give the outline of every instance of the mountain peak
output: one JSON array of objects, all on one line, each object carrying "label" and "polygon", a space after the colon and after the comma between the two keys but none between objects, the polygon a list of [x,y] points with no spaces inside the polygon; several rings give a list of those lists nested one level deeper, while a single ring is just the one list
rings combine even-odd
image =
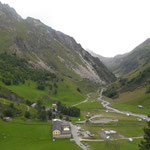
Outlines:
[{"label": "mountain peak", "polygon": [[[0,26],[2,30],[0,30],[0,35],[3,39],[3,44],[0,45],[0,52],[5,51],[9,53],[15,53],[20,56],[27,59],[32,64],[36,67],[40,69],[44,69],[49,71],[53,69],[53,72],[60,73],[66,76],[73,78],[84,79],[88,79],[94,82],[101,83],[109,83],[115,80],[115,76],[103,65],[100,60],[92,56],[81,47],[81,45],[76,42],[74,38],[63,33],[55,30],[41,22],[40,20],[32,18],[33,17],[28,17],[24,20],[17,14],[15,10],[8,5],[0,4]],[[3,36],[2,29],[5,29],[6,37]]]},{"label": "mountain peak", "polygon": [[38,26],[39,25],[45,25],[38,19],[36,19],[31,17],[27,17],[26,20],[27,21],[33,23]]},{"label": "mountain peak", "polygon": [[16,21],[20,21],[20,19],[22,19],[20,15],[18,15],[14,8],[10,7],[8,4],[4,4],[0,3],[0,17],[1,21],[3,21],[8,23],[18,20]]}]

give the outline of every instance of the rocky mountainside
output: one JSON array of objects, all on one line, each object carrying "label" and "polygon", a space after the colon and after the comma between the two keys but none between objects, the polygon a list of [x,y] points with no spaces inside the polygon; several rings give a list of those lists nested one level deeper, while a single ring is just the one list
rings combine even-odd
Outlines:
[{"label": "rocky mountainside", "polygon": [[148,39],[145,41],[130,52],[122,55],[118,55],[114,57],[111,58],[103,57],[99,55],[96,56],[117,76],[122,76],[137,72],[143,68],[150,64],[150,39]]},{"label": "rocky mountainside", "polygon": [[39,20],[32,18],[28,17],[27,19],[23,19],[17,14],[15,10],[7,5],[0,3],[0,53],[6,52],[9,54],[16,54],[20,57],[24,58],[36,68],[40,68],[54,73],[59,74],[73,78],[78,78],[76,79],[85,78],[91,80],[98,83],[110,83],[116,79],[114,75],[107,69],[99,59],[94,57],[82,48],[80,44],[79,44],[71,37],[61,32],[55,30],[45,25]]}]

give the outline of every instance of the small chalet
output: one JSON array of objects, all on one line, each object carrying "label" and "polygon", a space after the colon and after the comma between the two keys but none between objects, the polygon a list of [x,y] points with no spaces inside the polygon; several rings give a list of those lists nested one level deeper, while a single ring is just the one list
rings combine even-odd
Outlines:
[{"label": "small chalet", "polygon": [[52,132],[53,138],[70,138],[71,136],[71,128],[69,123],[61,120],[59,119],[54,119],[53,122]]},{"label": "small chalet", "polygon": [[52,104],[52,110],[55,112],[57,112],[57,104]]},{"label": "small chalet", "polygon": [[52,108],[57,109],[57,104],[52,104]]},{"label": "small chalet", "polygon": [[3,121],[9,122],[12,121],[12,118],[8,117],[3,117]]}]

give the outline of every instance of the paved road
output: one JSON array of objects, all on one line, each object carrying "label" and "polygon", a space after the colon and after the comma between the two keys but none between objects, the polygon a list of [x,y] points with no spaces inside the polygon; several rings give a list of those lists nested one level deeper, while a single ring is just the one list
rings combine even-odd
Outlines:
[{"label": "paved road", "polygon": [[[148,116],[140,114],[133,113],[131,112],[123,111],[110,107],[110,103],[102,98],[103,88],[100,92],[100,94],[98,98],[99,102],[100,101],[104,108],[108,109],[109,111],[118,113],[126,115],[129,114],[129,115],[138,117],[144,119],[148,121],[150,121],[150,117],[149,119]],[[82,144],[81,141],[104,141],[106,140],[100,139],[95,140],[93,139],[81,139],[78,135],[77,131],[78,131],[76,126],[71,123],[70,123],[72,130],[72,134],[75,141],[77,145],[79,145],[83,150],[87,150],[87,147]],[[90,97],[90,95],[89,93],[87,99],[82,102],[79,103],[72,106],[76,106],[80,104],[84,103],[88,101]],[[111,140],[129,140],[129,138],[118,138],[116,139],[108,139]],[[133,139],[140,139],[144,137],[142,136],[138,137],[130,137]],[[96,117],[100,117],[102,115],[95,115],[90,118],[91,119],[92,119]],[[81,122],[83,123],[86,121],[80,121],[81,124]]]},{"label": "paved road", "polygon": [[89,100],[90,96],[91,93],[87,94],[88,97],[83,101],[73,105],[71,106],[76,106],[81,104],[84,103],[85,103]]},{"label": "paved road", "polygon": [[[114,138],[110,139],[108,139],[112,141],[121,140],[129,140],[129,138],[136,139],[143,139],[143,136],[139,136],[141,137],[129,137],[127,138],[123,137],[125,138],[121,138],[113,139]],[[90,142],[96,142],[101,141],[99,142],[107,141],[103,139],[80,139],[80,141],[88,141],[86,142],[90,141],[88,142],[92,141]]]},{"label": "paved road", "polygon": [[112,111],[113,112],[114,112],[127,115],[128,114],[132,116],[138,117],[148,121],[150,121],[150,118],[148,116],[140,114],[138,114],[126,111],[123,111],[110,107],[110,103],[102,98],[103,88],[100,92],[100,94],[98,98],[98,99],[101,103],[103,106],[104,107],[107,109]]},{"label": "paved road", "polygon": [[81,143],[81,141],[80,137],[79,137],[77,132],[78,130],[76,126],[71,123],[70,124],[72,132],[72,135],[77,145],[83,149],[83,150],[87,150],[87,147]]}]

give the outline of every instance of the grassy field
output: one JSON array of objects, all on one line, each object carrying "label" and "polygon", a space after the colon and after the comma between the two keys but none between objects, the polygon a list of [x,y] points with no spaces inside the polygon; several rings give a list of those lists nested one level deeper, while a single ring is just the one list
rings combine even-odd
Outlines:
[{"label": "grassy field", "polygon": [[86,100],[86,94],[88,93],[83,92],[81,93],[76,90],[77,89],[77,85],[74,84],[74,83],[67,79],[66,78],[64,82],[60,82],[58,85],[58,94],[55,96],[51,96],[51,99],[59,100],[64,103],[70,106],[71,105],[75,104],[84,100],[85,98]]},{"label": "grassy field", "polygon": [[48,92],[47,88],[46,90],[39,90],[35,87],[37,87],[37,84],[35,82],[31,81],[26,81],[25,84],[14,85],[8,86],[1,82],[0,81],[0,85],[9,89],[15,93],[16,93],[20,96],[25,98],[26,99],[30,100],[31,101],[36,101],[41,98],[45,95],[49,94],[48,93]]},{"label": "grassy field", "polygon": [[86,120],[87,119],[86,115],[90,112],[92,114],[98,114],[105,109],[97,99],[98,93],[96,92],[94,92],[90,94],[90,98],[89,99],[86,103],[82,103],[82,104],[75,106],[79,108],[80,108],[81,113],[80,117],[70,117],[70,118],[74,123],[80,119],[80,121]]},{"label": "grassy field", "polygon": [[[103,123],[93,124],[86,124],[88,125],[82,124],[81,126],[85,131],[89,131],[93,134],[95,134],[95,137],[91,139],[103,139],[103,137],[101,137],[101,132],[103,132],[106,130],[113,130],[117,131],[117,134],[111,135],[110,136],[111,138],[134,137],[142,136],[144,135],[143,128],[147,125],[145,121],[138,122],[136,119],[138,118],[133,116],[128,116],[121,114],[120,114],[113,112],[106,112],[104,108],[102,106],[96,99],[96,93],[94,98],[94,96],[91,97],[89,101],[83,104],[77,106],[81,109],[81,119],[85,120],[86,118],[87,113],[89,112],[92,114],[99,114],[102,116],[94,119],[103,119],[105,118],[118,119],[118,122]],[[127,140],[110,141],[100,142],[87,142],[90,146],[91,147],[90,150],[100,150],[98,149],[107,150],[138,150],[138,144],[140,143],[141,139],[137,140],[132,141],[134,142],[130,142]],[[114,100],[110,99],[107,101],[110,101],[113,105],[117,105],[126,103],[129,103],[131,99],[135,98],[140,98],[143,93],[145,93],[145,89],[137,91],[137,93],[129,93],[128,97],[126,97],[126,95],[123,97],[119,97],[122,99],[116,99]]]},{"label": "grassy field", "polygon": [[62,139],[56,140],[54,143],[52,140],[51,129],[51,125],[50,123],[36,122],[25,122],[18,120],[14,120],[11,122],[4,122],[0,120],[0,149],[5,150],[48,150],[46,149],[55,150],[61,150],[59,149],[66,150],[71,150],[69,149],[76,150],[80,150],[80,148],[74,143],[72,143],[68,140],[70,139]]},{"label": "grassy field", "polygon": [[[28,107],[26,104],[20,103],[15,103],[17,102],[7,100],[3,98],[0,98],[0,104],[2,104],[10,106],[10,104],[14,103],[12,104],[14,104],[14,108],[18,108],[16,109],[21,110],[23,115],[24,115],[25,112],[28,111],[33,114],[36,114],[37,112],[37,110],[31,107]],[[29,111],[28,109],[29,108]]]},{"label": "grassy field", "polygon": [[[138,89],[132,92],[127,92],[120,94],[119,98],[111,100],[112,99],[106,99],[109,100],[111,102],[112,106],[112,107],[117,108],[121,110],[130,111],[136,113],[149,115],[150,113],[150,103],[149,98],[150,100],[150,94],[145,94],[145,88],[141,88],[143,89]],[[139,110],[138,105],[140,105],[144,106],[144,108]]]},{"label": "grassy field", "polygon": [[99,149],[106,150],[138,150],[138,144],[140,143],[140,139],[136,140],[132,141],[134,142],[130,142],[127,140],[112,141],[98,142],[89,142],[87,143],[91,146],[90,150],[101,150]]},{"label": "grassy field", "polygon": [[[123,116],[121,120],[121,116],[119,117],[115,116],[117,117],[109,117],[112,118],[118,118],[119,120],[118,122],[102,123],[94,124],[82,125],[82,129],[83,127],[86,131],[90,131],[93,134],[95,134],[96,138],[100,138],[101,140],[100,132],[102,132],[104,130],[113,130],[117,131],[117,134],[114,136],[112,137],[119,138],[120,138],[120,134],[122,138],[123,137],[132,137],[143,136],[144,132],[143,134],[143,128],[146,127],[146,123],[145,121],[139,122],[134,118],[132,117],[128,119],[124,117]],[[108,116],[104,116],[106,117],[101,117],[101,119],[106,118],[108,118]]]},{"label": "grassy field", "polygon": [[88,117],[85,116],[90,112],[90,114],[96,115],[100,115],[102,116],[94,119],[98,120],[107,118],[114,119],[118,119],[118,122],[103,123],[95,124],[82,125],[82,129],[83,127],[86,131],[87,130],[96,135],[96,138],[101,138],[99,134],[99,131],[100,133],[101,129],[108,130],[116,130],[117,132],[117,136],[115,137],[119,137],[120,135],[124,137],[130,137],[139,136],[143,136],[143,129],[146,125],[146,123],[145,121],[139,122],[135,119],[137,119],[137,117],[122,115],[124,114],[120,114],[113,112],[106,112],[104,108],[102,106],[99,101],[96,100],[97,93],[93,93],[93,94],[89,100],[88,102],[82,104],[77,106],[78,107],[81,109],[81,115],[80,119],[83,120],[84,120]]},{"label": "grassy field", "polygon": [[98,92],[93,92],[95,93],[91,93],[90,96],[89,100],[85,103],[83,103],[77,106],[79,108],[83,111],[89,111],[99,109],[104,109],[104,108],[101,104],[97,99],[98,95]]},{"label": "grassy field", "polygon": [[75,104],[85,99],[86,97],[86,93],[84,92],[81,93],[76,90],[77,88],[77,86],[71,81],[67,79],[63,82],[58,82],[57,84],[58,86],[57,91],[57,95],[54,95],[54,87],[52,91],[49,91],[47,87],[45,90],[39,90],[37,89],[37,85],[35,82],[31,81],[26,81],[26,83],[24,84],[15,85],[7,86],[0,82],[0,85],[9,89],[16,93],[20,96],[33,102],[35,102],[38,100],[42,100],[46,106],[47,106],[51,105],[54,100],[59,100],[66,104],[70,106],[71,105]]}]

